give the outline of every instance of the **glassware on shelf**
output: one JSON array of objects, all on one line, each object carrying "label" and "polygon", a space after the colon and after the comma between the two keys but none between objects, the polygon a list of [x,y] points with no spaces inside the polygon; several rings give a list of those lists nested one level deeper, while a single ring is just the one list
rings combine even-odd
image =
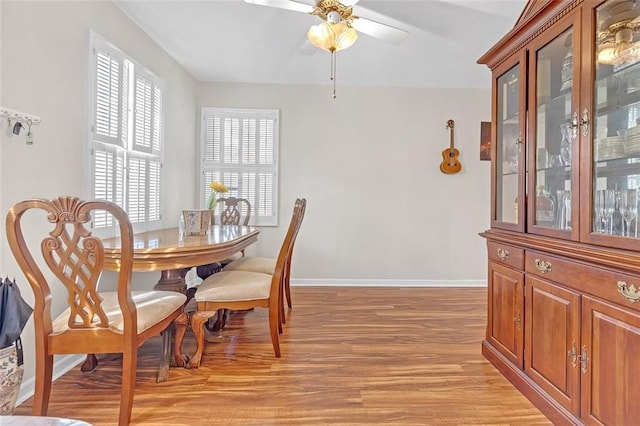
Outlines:
[{"label": "glassware on shelf", "polygon": [[542,226],[553,227],[555,223],[555,202],[552,197],[543,185],[539,185],[537,188],[536,203],[536,224]]},{"label": "glassware on shelf", "polygon": [[603,192],[602,198],[604,213],[603,217],[605,226],[605,233],[612,234],[614,233],[614,214],[616,206],[616,191],[613,189],[604,189]]},{"label": "glassware on shelf", "polygon": [[571,130],[570,123],[563,123],[560,127],[562,137],[561,141],[560,154],[563,164],[564,165],[571,165],[571,145],[570,132]]},{"label": "glassware on shelf", "polygon": [[562,63],[561,76],[562,85],[560,89],[560,93],[563,93],[572,88],[573,66],[573,62],[572,49],[570,48],[568,52],[563,59]]},{"label": "glassware on shelf", "polygon": [[563,158],[562,160],[561,154],[550,154],[548,158],[548,167],[555,168],[563,167],[564,165]]},{"label": "glassware on shelf", "polygon": [[556,224],[557,228],[562,229],[571,230],[571,191],[567,190],[557,190],[557,205]]},{"label": "glassware on shelf", "polygon": [[[625,189],[620,191],[620,201],[619,208],[624,224],[624,229],[622,230],[622,234],[628,237],[632,236],[631,231],[631,224],[637,219],[638,202],[637,189]],[[633,236],[637,236],[637,222],[634,224],[636,229]]]},{"label": "glassware on shelf", "polygon": [[606,228],[604,204],[604,190],[595,190],[594,213],[594,232],[600,233],[604,233]]}]

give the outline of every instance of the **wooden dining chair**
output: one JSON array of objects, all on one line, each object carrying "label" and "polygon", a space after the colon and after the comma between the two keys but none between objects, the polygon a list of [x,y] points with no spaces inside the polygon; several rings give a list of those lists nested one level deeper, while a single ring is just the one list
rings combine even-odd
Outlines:
[{"label": "wooden dining chair", "polygon": [[[223,271],[242,271],[259,272],[267,274],[274,274],[277,259],[268,257],[255,257],[249,256],[236,259],[224,266]],[[290,310],[292,307],[292,301],[290,289],[290,276],[291,260],[293,251],[294,239],[292,246],[285,263],[284,273],[282,277],[281,308],[281,319],[282,323],[286,322],[284,310],[284,298]],[[306,199],[301,199],[301,217],[297,227],[301,226],[306,208]]]},{"label": "wooden dining chair", "polygon": [[[200,365],[204,347],[204,325],[207,320],[215,315],[219,309],[242,310],[258,307],[263,307],[268,309],[269,328],[273,347],[276,357],[280,357],[279,337],[282,283],[282,279],[293,244],[300,228],[306,201],[298,199],[295,203],[292,218],[277,258],[273,274],[247,271],[222,271],[207,278],[196,290],[195,297],[197,304],[197,310],[191,315],[191,327],[196,339],[197,347],[195,352],[189,361],[190,366],[196,368]],[[176,340],[182,341],[184,334],[176,335]]]},{"label": "wooden dining chair", "polygon": [[[163,333],[163,363],[168,366],[171,323],[179,317],[184,317],[183,308],[187,296],[177,292],[165,291],[131,291],[131,281],[133,258],[133,234],[131,224],[125,212],[115,204],[104,201],[82,201],[77,198],[64,196],[53,200],[35,199],[19,202],[9,209],[6,219],[6,229],[9,246],[18,264],[32,288],[35,297],[34,316],[36,356],[36,370],[32,414],[43,417],[47,414],[52,382],[53,354],[72,354],[123,353],[122,382],[118,425],[128,425],[130,421],[136,380],[137,348],[151,337]],[[117,291],[101,292],[98,286],[104,263],[104,249],[101,239],[93,235],[88,226],[93,215],[100,215],[115,226],[121,240],[120,268],[117,274]],[[44,211],[50,224],[41,241],[27,241],[23,233],[23,221],[28,227],[28,235],[32,236],[38,228],[32,225],[39,218],[35,211]],[[59,305],[66,302],[67,309],[52,320],[52,307]],[[52,285],[60,286],[60,291],[52,291]]]},{"label": "wooden dining chair", "polygon": [[251,203],[246,198],[227,197],[225,198],[218,198],[217,202],[221,207],[219,216],[220,218],[220,224],[225,225],[237,225],[248,226],[251,216]]}]

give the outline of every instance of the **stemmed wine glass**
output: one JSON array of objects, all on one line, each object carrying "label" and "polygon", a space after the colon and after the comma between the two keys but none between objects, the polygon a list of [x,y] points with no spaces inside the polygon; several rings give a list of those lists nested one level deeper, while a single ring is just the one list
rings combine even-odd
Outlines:
[{"label": "stemmed wine glass", "polygon": [[[637,193],[637,189],[626,189],[621,191],[620,198],[620,204],[619,209],[625,224],[626,236],[631,236],[630,230],[631,226],[631,222],[637,217],[638,201]],[[637,229],[637,222],[636,227]]]},{"label": "stemmed wine glass", "polygon": [[595,190],[594,217],[594,231],[600,233],[605,233],[605,221],[604,190]]},{"label": "stemmed wine glass", "polygon": [[606,224],[608,228],[607,233],[613,234],[613,214],[615,210],[615,205],[616,191],[612,189],[603,190],[603,207],[604,205],[603,213],[603,217]]}]

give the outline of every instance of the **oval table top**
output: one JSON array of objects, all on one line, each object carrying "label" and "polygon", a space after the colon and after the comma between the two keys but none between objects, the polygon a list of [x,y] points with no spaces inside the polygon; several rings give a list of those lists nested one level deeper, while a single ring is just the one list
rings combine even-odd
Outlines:
[{"label": "oval table top", "polygon": [[[169,228],[141,233],[134,235],[134,258],[133,271],[144,272],[192,267],[221,261],[240,251],[256,241],[260,230],[254,227],[231,225],[214,225],[206,235],[181,235],[178,228]],[[105,270],[117,270],[119,266],[120,238],[111,238],[103,240],[105,251]]]}]

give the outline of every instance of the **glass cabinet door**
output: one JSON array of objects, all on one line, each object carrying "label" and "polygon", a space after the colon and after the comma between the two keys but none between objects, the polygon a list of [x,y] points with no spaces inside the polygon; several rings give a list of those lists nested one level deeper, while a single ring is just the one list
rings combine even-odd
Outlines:
[{"label": "glass cabinet door", "polygon": [[578,238],[577,229],[573,234],[574,220],[578,215],[573,213],[573,206],[578,206],[578,199],[571,194],[577,194],[578,176],[574,171],[578,166],[578,126],[579,120],[576,101],[574,97],[574,71],[573,61],[574,47],[574,36],[573,25],[565,25],[562,29],[540,41],[532,47],[532,58],[530,66],[531,85],[530,100],[530,118],[532,122],[533,132],[529,146],[530,167],[528,192],[529,196],[528,232],[565,238]]},{"label": "glass cabinet door", "polygon": [[593,112],[591,162],[592,166],[590,188],[591,193],[590,240],[614,242],[619,246],[633,244],[637,248],[637,241],[629,240],[639,238],[638,219],[638,204],[640,200],[640,30],[640,11],[630,2],[616,0],[604,2],[595,9],[594,48],[595,64],[592,92],[593,96],[592,108]]},{"label": "glass cabinet door", "polygon": [[495,113],[496,132],[493,167],[493,173],[495,193],[492,216],[493,220],[493,226],[502,228],[522,231],[524,214],[523,207],[523,184],[522,175],[524,155],[523,143],[523,98],[521,94],[524,90],[524,70],[519,62],[503,72],[497,71],[495,100],[496,104]]}]

